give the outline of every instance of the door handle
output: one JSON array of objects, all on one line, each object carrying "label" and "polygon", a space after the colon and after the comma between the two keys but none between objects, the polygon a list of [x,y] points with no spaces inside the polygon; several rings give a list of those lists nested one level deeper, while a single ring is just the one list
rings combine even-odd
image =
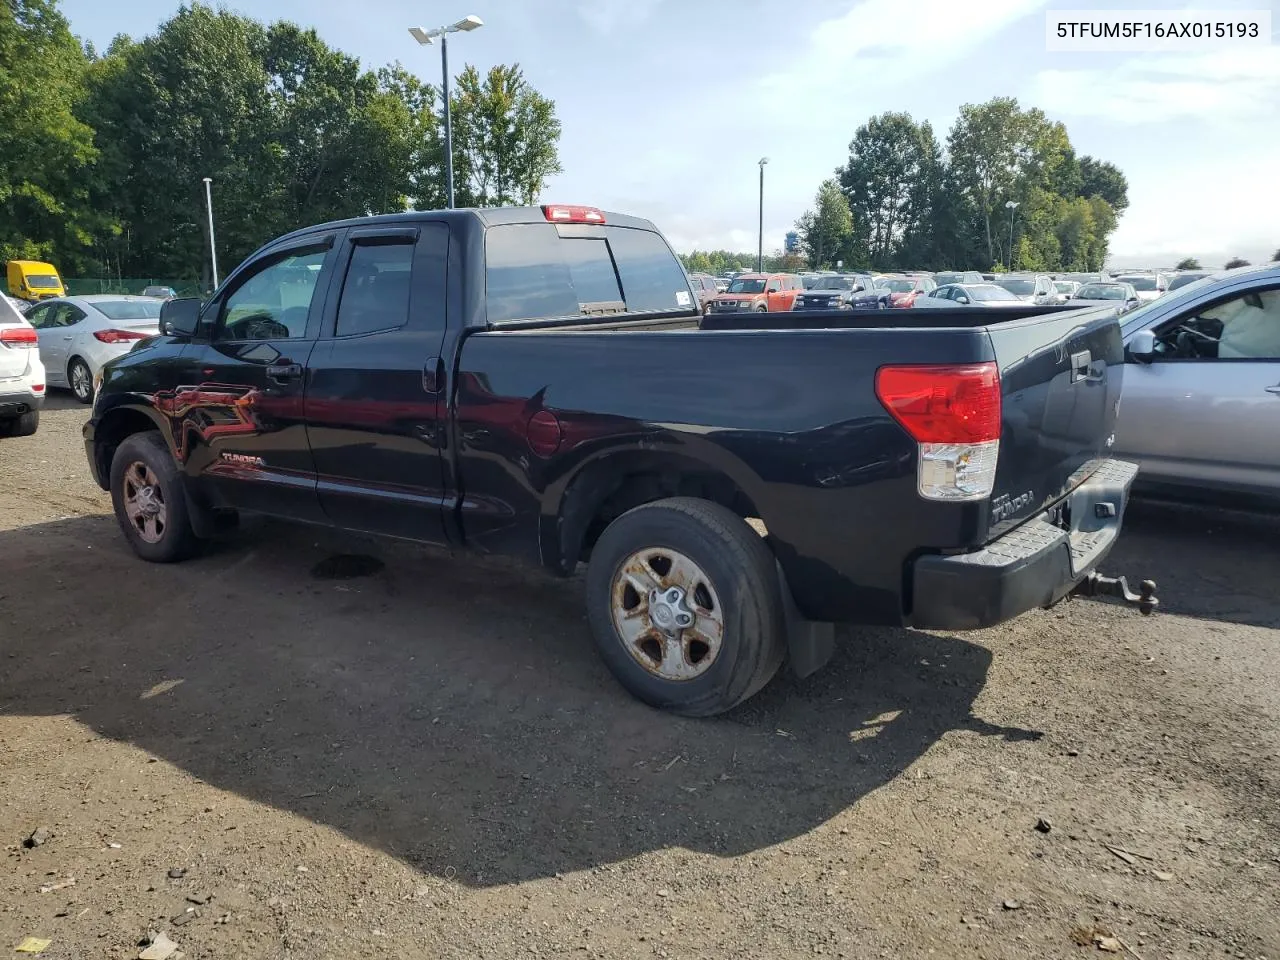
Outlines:
[{"label": "door handle", "polygon": [[301,378],[303,371],[302,365],[294,363],[284,363],[282,364],[274,364],[266,366],[266,374],[268,378],[280,383],[296,380]]},{"label": "door handle", "polygon": [[1280,385],[1274,385],[1265,388],[1267,392],[1278,395],[1280,395]]},{"label": "door handle", "polygon": [[74,336],[64,336],[62,339],[65,341],[70,341],[74,340]]},{"label": "door handle", "polygon": [[444,361],[442,357],[437,356],[428,360],[425,364],[423,370],[422,384],[425,393],[434,395],[444,391],[446,381]]}]

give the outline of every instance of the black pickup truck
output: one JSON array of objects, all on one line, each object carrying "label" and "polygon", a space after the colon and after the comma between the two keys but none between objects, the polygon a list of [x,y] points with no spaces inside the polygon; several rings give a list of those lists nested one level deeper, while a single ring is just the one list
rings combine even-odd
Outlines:
[{"label": "black pickup truck", "polygon": [[1150,610],[1154,584],[1139,595],[1095,571],[1117,536],[1136,466],[1107,458],[1120,398],[1123,349],[1114,312],[1053,309],[789,313],[703,319],[680,262],[650,222],[586,207],[548,207],[408,213],[331,223],[300,230],[265,245],[236,269],[207,302],[170,299],[161,314],[161,333],[106,366],[84,434],[89,462],[135,552],[153,562],[182,560],[242,511],[520,557],[566,576],[585,561],[589,618],[599,651],[624,687],[648,703],[694,716],[723,712],[763,687],[787,657],[801,676],[818,669],[831,653],[834,621],[964,630],[991,625],[1081,591],[1115,593]]}]

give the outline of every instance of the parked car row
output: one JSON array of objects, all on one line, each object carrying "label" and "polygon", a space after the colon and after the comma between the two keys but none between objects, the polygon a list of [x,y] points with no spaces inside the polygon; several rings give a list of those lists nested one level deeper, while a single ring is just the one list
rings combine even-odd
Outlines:
[{"label": "parked car row", "polygon": [[54,386],[68,389],[82,404],[93,402],[96,382],[106,362],[129,352],[137,343],[159,333],[159,315],[166,297],[92,295],[45,298],[33,303],[0,296],[0,436],[21,436],[35,434],[47,388]]},{"label": "parked car row", "polygon": [[[823,271],[799,274],[746,272],[719,278],[703,273],[690,274],[691,287],[704,314],[741,311],[893,309],[973,304],[994,305],[1017,303],[1037,305],[1069,304],[1083,306],[1106,304],[1127,311],[1208,274],[1201,272],[1171,275],[1164,272],[1137,272],[1113,277],[1106,273],[1022,273],[986,274],[975,271],[909,271],[897,273]],[[1001,288],[1008,296],[995,292]]]}]

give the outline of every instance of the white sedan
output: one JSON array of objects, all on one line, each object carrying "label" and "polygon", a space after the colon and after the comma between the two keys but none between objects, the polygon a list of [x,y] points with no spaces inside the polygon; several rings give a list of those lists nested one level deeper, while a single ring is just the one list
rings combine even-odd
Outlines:
[{"label": "white sedan", "polygon": [[138,341],[159,334],[158,321],[163,301],[159,298],[119,295],[85,295],[45,300],[26,311],[26,318],[37,331],[41,359],[44,365],[49,385],[69,388],[82,403],[92,403],[95,379],[107,361],[129,352]]}]

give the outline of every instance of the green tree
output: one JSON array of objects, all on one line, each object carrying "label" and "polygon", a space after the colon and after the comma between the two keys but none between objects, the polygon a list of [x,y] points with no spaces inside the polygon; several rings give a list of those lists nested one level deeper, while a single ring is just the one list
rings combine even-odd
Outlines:
[{"label": "green tree", "polygon": [[75,109],[82,96],[86,57],[53,0],[8,0],[0,6],[0,260],[27,257],[56,260],[64,271],[71,269],[93,244],[92,227],[106,228],[109,222],[95,215],[90,204],[88,172],[96,156],[91,128],[76,117]]},{"label": "green tree", "polygon": [[1034,112],[1022,112],[1014,98],[1002,97],[979,105],[967,104],[961,107],[959,116],[948,137],[951,169],[956,182],[975,206],[981,218],[988,263],[994,263],[998,255],[998,221],[1008,199],[1013,199],[1025,168],[1032,161]]},{"label": "green tree", "polygon": [[1250,261],[1237,257],[1233,257],[1224,264],[1224,269],[1233,269],[1251,265]]},{"label": "green tree", "polygon": [[1081,186],[1078,193],[1086,198],[1097,196],[1103,198],[1118,215],[1123,213],[1128,205],[1127,188],[1127,179],[1117,167],[1108,162],[1085,156],[1080,159]]},{"label": "green tree", "polygon": [[815,210],[806,212],[796,223],[801,247],[804,251],[808,264],[816,269],[825,269],[842,259],[841,252],[846,249],[853,230],[853,220],[849,205],[836,180],[828,179],[821,184],[815,198]]},{"label": "green tree", "polygon": [[929,217],[934,197],[932,192],[940,178],[940,153],[929,125],[917,125],[907,113],[888,112],[873,118],[857,130],[849,145],[849,159],[836,172],[852,213],[855,230],[846,261],[890,265],[896,260],[906,237],[919,242],[923,220]]},{"label": "green tree", "polygon": [[1186,270],[1198,270],[1202,269],[1200,261],[1196,258],[1192,257],[1187,257],[1178,262],[1174,269],[1179,271]]},{"label": "green tree", "polygon": [[534,203],[545,188],[550,177],[563,171],[557,154],[561,128],[553,102],[530,86],[518,65],[492,67],[483,81],[475,67],[467,66],[456,80],[456,93],[451,96],[455,165],[455,184],[459,205],[480,206]]},{"label": "green tree", "polygon": [[1272,262],[1280,262],[1280,248],[1278,248],[1273,254],[1272,258]]}]

